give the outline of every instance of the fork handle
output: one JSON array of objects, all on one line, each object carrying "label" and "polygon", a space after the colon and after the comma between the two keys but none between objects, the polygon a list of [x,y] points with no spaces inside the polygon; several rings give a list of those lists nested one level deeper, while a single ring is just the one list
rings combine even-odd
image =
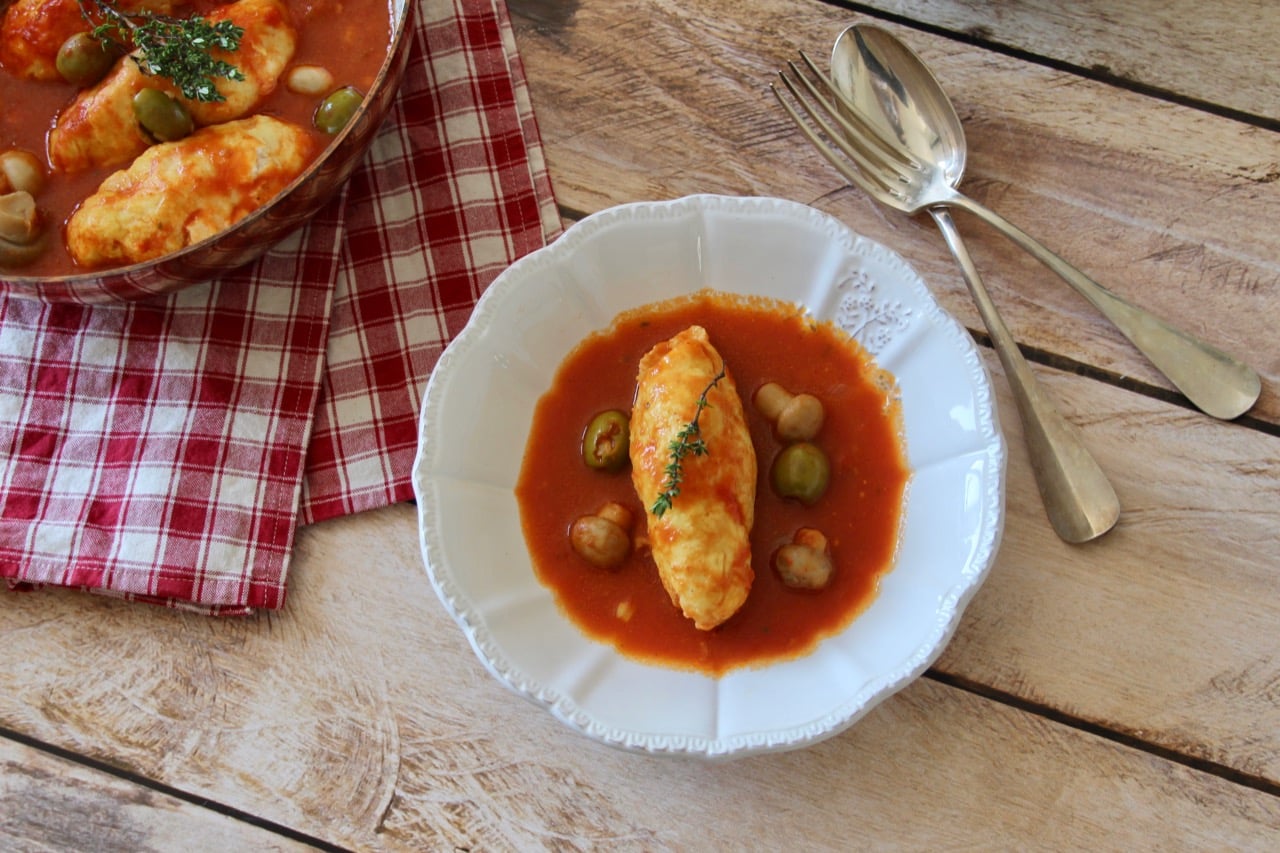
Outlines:
[{"label": "fork handle", "polygon": [[943,204],[969,211],[1002,233],[1062,278],[1101,312],[1196,406],[1213,417],[1228,420],[1238,417],[1255,404],[1262,390],[1258,373],[1236,359],[1125,300],[1096,282],[1018,227],[990,209],[956,191]]},{"label": "fork handle", "polygon": [[1096,538],[1111,529],[1119,518],[1120,506],[1112,485],[1084,444],[1078,429],[1064,418],[1041,388],[991,299],[949,213],[942,209],[932,209],[931,213],[959,266],[1002,364],[1022,422],[1033,472],[1051,525],[1065,542],[1080,543]]}]

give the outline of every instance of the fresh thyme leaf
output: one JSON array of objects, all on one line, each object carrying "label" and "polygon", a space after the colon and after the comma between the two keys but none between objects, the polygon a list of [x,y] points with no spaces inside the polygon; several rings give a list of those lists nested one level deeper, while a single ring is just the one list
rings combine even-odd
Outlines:
[{"label": "fresh thyme leaf", "polygon": [[90,19],[90,13],[84,4],[92,3],[106,20],[94,27],[93,36],[108,46],[116,46],[128,51],[130,44],[139,52],[132,58],[144,74],[168,78],[188,100],[215,102],[226,100],[215,86],[215,78],[240,81],[245,79],[243,73],[232,64],[214,58],[209,51],[217,49],[232,53],[238,49],[245,30],[230,21],[211,22],[200,16],[183,19],[146,13],[128,14],[121,12],[111,0],[79,0],[83,14]]},{"label": "fresh thyme leaf", "polygon": [[699,419],[704,409],[710,406],[707,398],[709,393],[727,374],[724,365],[702,392],[698,400],[693,418],[680,429],[668,446],[670,460],[664,469],[666,477],[663,485],[663,489],[649,510],[660,519],[671,507],[675,498],[679,495],[684,474],[683,461],[688,456],[704,456],[709,454],[708,447],[700,432]]}]

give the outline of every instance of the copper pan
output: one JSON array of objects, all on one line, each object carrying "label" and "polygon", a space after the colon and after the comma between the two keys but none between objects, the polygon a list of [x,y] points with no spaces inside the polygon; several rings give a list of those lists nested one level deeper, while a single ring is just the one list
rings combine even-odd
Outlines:
[{"label": "copper pan", "polygon": [[262,207],[225,231],[169,255],[138,264],[93,272],[56,276],[26,276],[0,272],[0,292],[48,302],[99,303],[138,300],[179,290],[196,283],[215,279],[254,260],[309,219],[337,193],[363,159],[394,101],[406,66],[411,38],[414,0],[393,0],[391,41],[387,57],[361,107],[318,159],[302,174]]}]

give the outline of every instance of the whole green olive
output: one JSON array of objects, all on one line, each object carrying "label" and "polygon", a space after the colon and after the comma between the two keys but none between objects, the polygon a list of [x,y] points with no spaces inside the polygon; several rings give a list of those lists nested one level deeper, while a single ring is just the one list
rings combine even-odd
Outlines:
[{"label": "whole green olive", "polygon": [[109,48],[87,31],[81,31],[69,37],[60,47],[55,58],[55,67],[60,76],[69,83],[82,88],[91,86],[104,78],[118,57],[118,53]]},{"label": "whole green olive", "polygon": [[796,499],[806,505],[814,505],[825,493],[830,483],[830,466],[826,454],[817,446],[809,442],[798,442],[787,447],[775,457],[771,471],[771,480],[774,490],[782,497]]},{"label": "whole green olive", "polygon": [[629,416],[620,410],[607,410],[596,415],[590,422],[583,435],[582,444],[582,456],[585,463],[591,468],[612,472],[620,470],[627,463],[629,456]]},{"label": "whole green olive", "polygon": [[180,102],[163,91],[148,87],[140,90],[132,99],[132,106],[135,117],[146,133],[152,138],[161,142],[171,142],[185,137],[194,130],[194,122],[188,109]]},{"label": "whole green olive", "polygon": [[314,114],[313,121],[316,128],[331,135],[336,134],[344,128],[363,102],[364,96],[356,87],[348,86],[336,90],[324,98]]}]

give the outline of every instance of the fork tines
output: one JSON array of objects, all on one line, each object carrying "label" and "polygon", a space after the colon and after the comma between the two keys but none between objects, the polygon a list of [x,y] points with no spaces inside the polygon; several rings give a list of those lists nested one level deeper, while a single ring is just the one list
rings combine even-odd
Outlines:
[{"label": "fork tines", "polygon": [[801,132],[845,178],[868,194],[883,201],[886,194],[901,199],[900,185],[906,181],[902,170],[916,170],[921,167],[902,149],[886,139],[824,72],[819,69],[804,51],[799,52],[804,71],[793,60],[786,63],[791,75],[785,69],[777,72],[781,82],[804,113],[797,110],[774,84],[769,88]]}]

